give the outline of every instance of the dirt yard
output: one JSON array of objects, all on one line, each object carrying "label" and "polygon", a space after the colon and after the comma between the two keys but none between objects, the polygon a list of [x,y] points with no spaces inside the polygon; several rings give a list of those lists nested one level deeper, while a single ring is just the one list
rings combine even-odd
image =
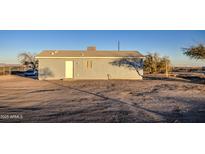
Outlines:
[{"label": "dirt yard", "polygon": [[140,81],[109,80],[107,81],[42,81],[16,76],[0,76],[0,122],[205,122],[205,84],[201,84],[193,83],[188,80],[182,79],[184,80],[172,79],[168,80],[152,79],[147,79]]}]

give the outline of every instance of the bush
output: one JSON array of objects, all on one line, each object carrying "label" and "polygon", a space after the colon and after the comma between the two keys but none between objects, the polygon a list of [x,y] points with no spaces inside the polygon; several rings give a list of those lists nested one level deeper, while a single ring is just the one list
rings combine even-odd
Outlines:
[{"label": "bush", "polygon": [[149,53],[146,57],[144,63],[144,70],[150,73],[150,74],[155,73],[168,73],[171,69],[171,62],[169,58],[170,57],[164,56],[166,57],[161,57],[159,54],[155,53]]}]

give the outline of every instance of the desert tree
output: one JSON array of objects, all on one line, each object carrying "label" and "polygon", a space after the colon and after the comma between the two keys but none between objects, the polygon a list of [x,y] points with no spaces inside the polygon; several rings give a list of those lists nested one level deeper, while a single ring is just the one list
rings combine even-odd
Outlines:
[{"label": "desert tree", "polygon": [[144,67],[144,69],[150,73],[154,73],[157,72],[158,66],[159,60],[160,62],[159,54],[157,53],[149,53],[149,54],[145,56]]},{"label": "desert tree", "polygon": [[203,44],[199,44],[192,46],[188,48],[182,48],[183,52],[184,51],[183,53],[187,56],[188,56],[192,59],[201,60],[205,60],[205,45]]},{"label": "desert tree", "polygon": [[129,58],[124,58],[118,59],[110,63],[113,64],[111,65],[122,67],[126,67],[128,68],[136,71],[138,75],[142,76],[143,74],[140,73],[140,70],[143,69],[143,59],[139,58],[141,59],[133,57],[127,57]]},{"label": "desert tree", "polygon": [[150,73],[150,74],[155,73],[165,73],[167,77],[168,75],[169,70],[170,72],[171,66],[171,62],[169,58],[169,57],[166,56],[162,57],[157,53],[147,53],[149,54],[145,56],[144,65],[144,70]]},{"label": "desert tree", "polygon": [[35,57],[35,54],[33,54],[29,52],[22,52],[24,53],[20,53],[18,56],[18,58],[19,62],[23,65],[27,65],[26,66],[33,69],[34,70],[38,68],[38,61]]},{"label": "desert tree", "polygon": [[161,58],[160,61],[158,65],[159,71],[166,74],[167,77],[169,73],[169,72],[171,69],[171,62],[169,58],[170,57],[165,56]]}]

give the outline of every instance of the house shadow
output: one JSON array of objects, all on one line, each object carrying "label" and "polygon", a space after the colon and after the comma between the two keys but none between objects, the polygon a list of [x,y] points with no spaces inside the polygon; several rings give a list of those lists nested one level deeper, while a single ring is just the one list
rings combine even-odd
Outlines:
[{"label": "house shadow", "polygon": [[[120,115],[125,117],[122,117],[122,121],[117,121],[120,122],[125,122],[123,123],[130,122],[139,122],[137,123],[146,122],[152,123],[159,122],[164,122],[171,123],[175,122],[180,123],[199,122],[205,122],[205,106],[203,102],[197,102],[200,104],[196,105],[198,103],[191,103],[185,99],[179,98],[166,98],[169,99],[178,99],[179,102],[185,103],[189,103],[189,105],[193,106],[188,111],[184,111],[176,106],[175,108],[170,111],[160,111],[147,108],[144,107],[136,103],[123,101],[118,99],[105,96],[103,94],[91,92],[89,91],[71,87],[72,86],[63,85],[63,83],[58,83],[51,81],[45,81],[51,83],[64,88],[69,89],[99,97],[106,101],[110,101],[113,103],[117,103],[115,104],[124,106],[129,108],[132,109],[132,112],[137,112],[141,111],[147,115],[148,115],[142,118],[137,120],[131,118],[131,119],[127,116],[129,111],[124,110],[122,106],[122,111],[124,115]],[[159,121],[151,120],[149,115],[153,114],[154,114],[163,118],[165,120]],[[117,112],[116,110],[116,114],[118,114],[118,110]],[[122,114],[120,110],[119,114]]]},{"label": "house shadow", "polygon": [[[108,122],[125,123],[142,123],[146,122],[151,123],[161,122],[170,123],[205,123],[205,102],[201,99],[188,99],[185,97],[166,97],[166,99],[171,99],[191,107],[187,110],[182,109],[176,105],[176,107],[168,111],[160,111],[145,107],[143,105],[136,103],[124,101],[118,99],[105,96],[101,93],[97,93],[85,90],[79,88],[75,88],[67,85],[63,85],[63,82],[61,83],[54,81],[49,81],[45,80],[44,82],[47,82],[56,85],[61,89],[60,87],[73,90],[91,95],[96,96],[102,99],[104,106],[116,105],[120,108],[117,110],[104,110],[104,108],[97,108],[97,106],[92,107],[80,108],[76,110],[58,110],[54,112],[49,112],[51,113],[43,115],[47,117],[42,117],[46,123],[46,120],[52,120],[52,122],[62,122],[67,116],[72,117],[70,116],[78,115],[78,117],[82,117],[82,119],[69,118],[69,121],[63,121],[66,122],[103,122],[103,118],[97,119],[94,121],[89,121],[89,117],[84,115],[88,113],[91,117],[93,112],[94,115],[97,110],[101,110],[101,116],[106,114],[115,115],[115,119]],[[29,113],[36,114],[34,113],[49,111],[40,105],[36,105],[30,107],[12,108],[8,106],[0,107],[0,110],[6,110],[11,113]],[[20,119],[13,122],[32,122],[32,118],[30,119]],[[151,117],[154,115],[160,116],[162,120],[156,120]],[[139,117],[134,117],[129,113],[136,112]],[[59,89],[51,89],[48,91],[54,91]],[[39,91],[33,91],[36,92],[45,92],[41,90]],[[33,121],[40,122],[37,119]],[[49,109],[53,108],[49,105]],[[59,106],[54,106],[57,108]]]},{"label": "house shadow", "polygon": [[197,99],[191,98],[187,99],[186,97],[166,97],[166,99],[171,99],[180,102],[189,106],[190,106],[189,108],[185,110],[181,109],[180,108],[176,106],[176,108],[171,111],[168,115],[167,120],[171,122],[191,123],[204,123],[205,121],[205,104],[203,100],[201,99]]}]

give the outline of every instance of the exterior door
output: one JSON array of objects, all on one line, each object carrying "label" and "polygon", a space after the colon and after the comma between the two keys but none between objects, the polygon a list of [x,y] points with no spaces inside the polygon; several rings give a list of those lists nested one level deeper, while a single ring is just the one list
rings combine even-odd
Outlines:
[{"label": "exterior door", "polygon": [[65,78],[73,78],[73,61],[66,61],[65,64]]}]

